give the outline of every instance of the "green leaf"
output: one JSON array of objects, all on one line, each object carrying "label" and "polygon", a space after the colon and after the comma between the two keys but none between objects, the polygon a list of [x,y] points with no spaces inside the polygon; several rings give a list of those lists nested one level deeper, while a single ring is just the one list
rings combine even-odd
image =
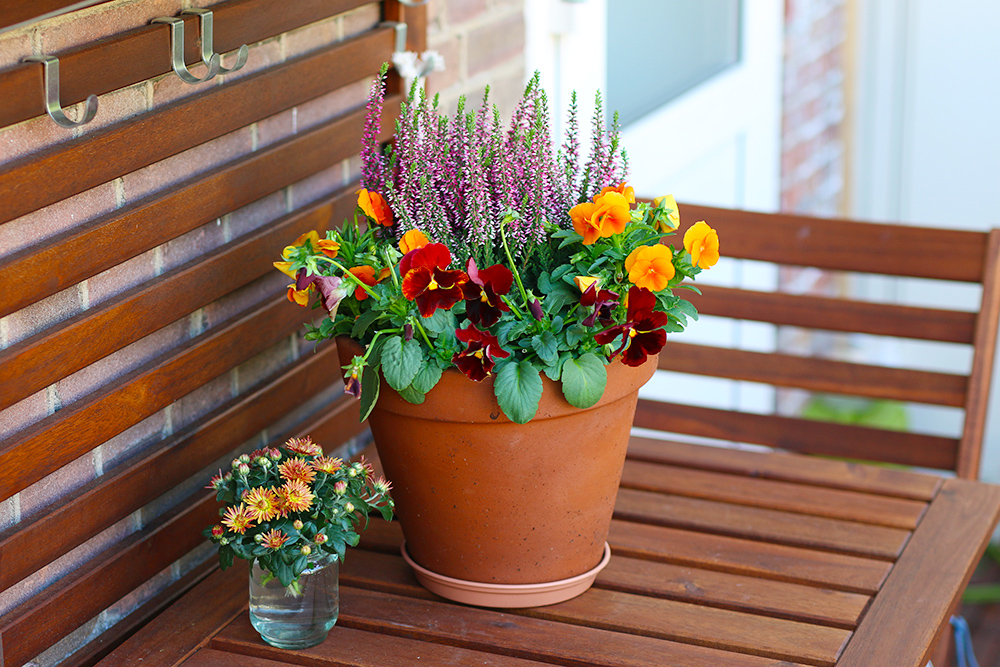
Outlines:
[{"label": "green leaf", "polygon": [[583,339],[587,335],[588,331],[587,328],[580,324],[574,324],[566,329],[566,333],[565,334],[567,343],[572,347],[576,347]]},{"label": "green leaf", "polygon": [[494,384],[495,394],[501,408],[508,418],[515,423],[524,424],[531,420],[537,412],[543,388],[539,370],[526,359],[518,363],[508,363],[504,365],[497,375]]},{"label": "green leaf", "polygon": [[439,309],[430,317],[421,319],[422,326],[429,332],[437,334],[443,332],[449,322],[449,311]]},{"label": "green leaf", "polygon": [[604,364],[594,353],[587,353],[576,359],[568,359],[562,369],[562,383],[564,396],[571,405],[580,408],[588,408],[597,403],[603,395],[607,379],[607,372]]},{"label": "green leaf", "polygon": [[531,344],[532,347],[546,366],[550,366],[556,363],[558,359],[558,344],[554,335],[550,331],[546,331],[531,338]]},{"label": "green leaf", "polygon": [[684,299],[678,299],[675,305],[676,308],[692,319],[696,321],[698,320],[698,314],[696,308],[691,303],[691,302]]},{"label": "green leaf", "polygon": [[420,369],[423,362],[423,354],[419,343],[415,338],[405,342],[398,335],[388,339],[382,349],[382,372],[387,382],[393,389],[400,391],[409,386]]},{"label": "green leaf", "polygon": [[232,566],[234,559],[234,551],[226,546],[221,546],[219,552],[220,566],[222,570],[225,570]]},{"label": "green leaf", "polygon": [[423,403],[425,399],[425,393],[414,388],[412,384],[411,385],[399,391],[400,396],[409,403],[418,405]]},{"label": "green leaf", "polygon": [[413,379],[411,386],[414,390],[425,394],[431,390],[438,382],[442,375],[442,371],[440,367],[435,364],[424,364]]},{"label": "green leaf", "polygon": [[360,341],[364,336],[371,324],[381,315],[381,310],[373,309],[363,313],[357,318],[351,331],[350,337],[356,340]]},{"label": "green leaf", "polygon": [[360,421],[366,420],[377,402],[380,391],[380,380],[379,376],[381,355],[384,339],[372,343],[365,368],[362,374],[362,391],[360,399]]}]

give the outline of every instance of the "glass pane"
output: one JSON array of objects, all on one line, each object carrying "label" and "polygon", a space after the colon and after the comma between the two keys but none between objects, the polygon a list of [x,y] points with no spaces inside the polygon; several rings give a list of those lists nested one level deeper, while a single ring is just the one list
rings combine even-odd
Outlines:
[{"label": "glass pane", "polygon": [[611,112],[618,109],[622,125],[628,125],[740,60],[740,0],[614,0],[608,3],[608,34],[607,109]]}]

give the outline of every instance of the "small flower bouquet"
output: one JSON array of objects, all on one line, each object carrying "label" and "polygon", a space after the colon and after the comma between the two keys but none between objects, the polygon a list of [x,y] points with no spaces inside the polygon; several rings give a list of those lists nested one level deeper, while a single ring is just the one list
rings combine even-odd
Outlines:
[{"label": "small flower bouquet", "polygon": [[307,437],[291,439],[278,448],[259,449],[233,460],[231,471],[214,476],[208,487],[217,491],[217,499],[225,504],[220,524],[209,527],[202,533],[217,545],[222,569],[228,568],[237,557],[255,562],[296,596],[298,579],[308,566],[310,558],[325,554],[334,555],[343,562],[347,546],[356,546],[359,540],[358,527],[371,511],[379,511],[386,521],[392,518],[393,502],[388,493],[392,485],[383,478],[373,479],[373,468],[365,462],[347,463],[338,458],[324,456],[320,446]]},{"label": "small flower bouquet", "polygon": [[719,259],[719,236],[703,221],[687,230],[680,249],[662,243],[679,225],[678,209],[672,195],[636,205],[633,189],[626,184],[627,155],[619,149],[617,113],[610,130],[606,129],[598,94],[588,160],[582,164],[575,95],[562,148],[555,153],[549,132],[547,101],[535,75],[516,109],[510,127],[504,131],[496,108],[490,109],[487,96],[479,110],[467,111],[463,99],[454,118],[444,117],[416,86],[403,105],[394,143],[381,153],[377,144],[385,78],[372,85],[362,153],[362,187],[354,220],[320,238],[312,231],[285,248],[276,267],[294,279],[287,296],[296,303],[325,309],[327,317],[306,332],[310,341],[349,335],[365,348],[346,368],[346,391],[362,399],[361,417],[365,420],[379,396],[379,375],[408,402],[421,403],[447,369],[456,368],[477,383],[491,377],[498,404],[512,421],[523,424],[535,416],[543,388],[541,373],[560,383],[567,402],[585,409],[600,400],[606,383],[606,365],[618,356],[625,365],[638,366],[664,346],[667,332],[680,332],[697,311],[672,290],[696,288],[684,283]]}]

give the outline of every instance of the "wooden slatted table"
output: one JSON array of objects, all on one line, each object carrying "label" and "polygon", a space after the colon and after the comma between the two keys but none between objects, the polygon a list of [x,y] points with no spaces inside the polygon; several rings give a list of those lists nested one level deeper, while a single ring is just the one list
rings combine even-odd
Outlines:
[{"label": "wooden slatted table", "polygon": [[964,587],[1000,515],[1000,487],[897,470],[786,454],[764,454],[633,438],[610,534],[613,556],[592,590],[570,601],[536,609],[493,611],[446,602],[420,587],[398,553],[402,536],[397,524],[373,521],[359,548],[351,552],[341,570],[341,619],[322,645],[294,653],[265,645],[249,623],[246,566],[214,573],[105,659],[100,665],[215,667],[458,665],[525,667],[544,664],[655,667],[756,667],[798,665],[853,667],[923,667],[938,630]]}]

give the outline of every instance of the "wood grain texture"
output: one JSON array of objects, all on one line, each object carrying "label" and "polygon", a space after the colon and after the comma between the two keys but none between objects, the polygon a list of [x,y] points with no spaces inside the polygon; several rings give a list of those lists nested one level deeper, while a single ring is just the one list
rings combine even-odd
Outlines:
[{"label": "wood grain texture", "polygon": [[914,529],[926,508],[926,502],[881,497],[850,491],[817,488],[806,485],[691,469],[686,467],[664,465],[628,460],[624,466],[622,487],[783,511],[910,530]]},{"label": "wood grain texture", "polygon": [[291,304],[282,296],[258,309],[238,315],[99,389],[33,425],[0,442],[0,498],[5,499],[173,402],[229,369],[254,356],[296,329],[314,313]]},{"label": "wood grain texture", "polygon": [[213,88],[196,97],[183,99],[130,120],[84,135],[7,164],[0,174],[0,222],[7,221],[66,198],[213,139],[377,72],[393,48],[393,30],[378,28],[351,39]]},{"label": "wood grain texture", "polygon": [[685,220],[705,220],[720,233],[723,255],[730,257],[846,271],[972,282],[981,282],[985,269],[986,235],[980,232],[817,218],[785,214],[767,214],[766,233],[762,233],[759,222],[762,214],[756,212],[680,204]]},{"label": "wood grain texture", "polygon": [[632,437],[629,442],[628,457],[634,460],[660,463],[766,479],[771,479],[805,484],[811,489],[845,489],[883,496],[924,501],[932,500],[943,481],[938,476],[900,470],[890,467],[866,465],[781,452],[757,452],[638,437]]},{"label": "wood grain texture", "polygon": [[953,470],[957,461],[958,439],[773,415],[755,414],[640,399],[637,407],[634,426],[672,433],[678,433],[767,446],[804,453],[901,464],[920,467]]},{"label": "wood grain texture", "polygon": [[204,539],[200,534],[200,530],[217,519],[215,496],[203,495],[191,500],[183,511],[170,513],[64,577],[60,581],[0,618],[0,647],[5,664],[20,665],[32,658],[164,569],[199,545]]},{"label": "wood grain texture", "polygon": [[771,352],[770,353],[672,342],[659,355],[658,369],[763,383],[781,387],[792,387],[813,391],[959,407],[964,407],[969,378],[962,375],[877,366]]},{"label": "wood grain texture", "polygon": [[818,517],[707,500],[623,488],[619,490],[615,508],[615,517],[623,520],[699,531],[774,543],[891,560],[898,557],[910,534],[907,530]]},{"label": "wood grain texture", "polygon": [[[331,369],[338,365],[335,346],[329,346],[317,354],[306,357],[302,362],[267,379],[260,388],[231,400],[175,434],[117,466],[101,477],[62,498],[46,511],[30,520],[17,524],[0,534],[0,590],[4,590],[74,548],[172,488],[281,418],[328,386],[332,379]],[[337,414],[352,404],[342,399],[331,411]]]},{"label": "wood grain texture", "polygon": [[[0,10],[0,30],[7,27],[32,20],[53,12],[66,11],[73,5],[77,4],[81,0],[6,0]],[[92,4],[99,4],[110,0],[102,0]]]},{"label": "wood grain texture", "polygon": [[1000,230],[993,229],[990,233],[985,261],[986,265],[980,309],[976,324],[974,353],[962,437],[959,447],[956,471],[959,478],[976,479],[979,475],[982,440],[984,436],[986,419],[989,409],[989,397],[1000,313]]},{"label": "wood grain texture", "polygon": [[1000,487],[956,479],[947,480],[932,503],[926,516],[915,532],[908,547],[893,569],[858,631],[846,647],[838,667],[865,667],[884,664],[902,667],[924,667],[935,636],[967,584],[1000,516]]},{"label": "wood grain texture", "polygon": [[[53,53],[60,58],[60,85],[61,101],[64,107],[84,100],[90,94],[100,95],[171,72],[169,27],[164,25],[147,25],[74,48]],[[267,0],[237,0],[213,5],[214,25],[214,45],[217,52],[225,54],[244,44],[251,44],[365,4],[365,0],[298,0],[294,3],[276,4]],[[11,125],[45,113],[42,65],[28,63],[13,66],[0,73],[0,126]],[[5,0],[0,16],[0,28],[8,14],[8,3],[13,1],[24,21],[69,4],[69,0]],[[197,17],[179,17],[185,21],[186,62],[193,65],[200,62],[200,34]]]},{"label": "wood grain texture", "polygon": [[287,215],[248,235],[241,237],[154,278],[0,352],[0,385],[5,388],[0,397],[0,410],[115,352],[182,317],[275,270],[272,264],[284,243],[314,229],[322,235],[330,225],[334,209],[354,205],[357,197],[346,187],[332,202],[322,202]]},{"label": "wood grain texture", "polygon": [[142,628],[101,662],[101,667],[175,667],[195,652],[206,640],[247,608],[248,592],[248,568],[245,561],[237,560],[233,567],[225,571],[217,570],[194,589],[158,616],[155,621]]},{"label": "wood grain texture", "polygon": [[[72,231],[5,257],[5,269],[0,274],[0,317],[47,297],[291,184],[356,154],[364,117],[362,109],[336,118],[314,129],[289,138],[221,166],[208,174],[202,174],[77,227]],[[385,100],[384,127],[391,127],[389,119],[398,113],[400,97]],[[336,223],[354,211],[352,207],[335,208],[332,218]]]},{"label": "wood grain texture", "polygon": [[857,301],[835,298],[764,292],[706,285],[700,287],[702,295],[682,293],[682,297],[691,301],[702,314],[807,328],[969,344],[973,343],[976,313]]}]

